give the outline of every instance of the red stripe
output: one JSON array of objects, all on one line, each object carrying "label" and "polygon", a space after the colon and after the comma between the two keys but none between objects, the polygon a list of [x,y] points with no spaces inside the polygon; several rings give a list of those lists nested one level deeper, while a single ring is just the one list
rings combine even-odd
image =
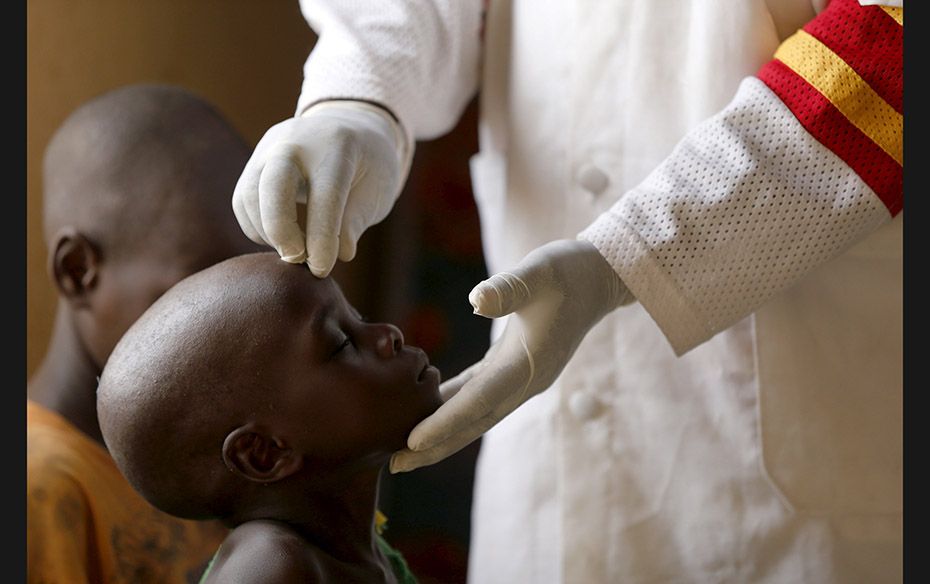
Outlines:
[{"label": "red stripe", "polygon": [[852,169],[879,197],[894,217],[903,208],[903,169],[897,162],[856,127],[825,97],[781,61],[772,60],[761,68],[757,75],[781,100],[792,112],[808,132],[817,140],[847,163]]},{"label": "red stripe", "polygon": [[903,27],[878,6],[860,6],[857,0],[832,0],[827,8],[802,29],[815,37],[840,57],[870,85],[872,89],[899,113],[903,113]]}]

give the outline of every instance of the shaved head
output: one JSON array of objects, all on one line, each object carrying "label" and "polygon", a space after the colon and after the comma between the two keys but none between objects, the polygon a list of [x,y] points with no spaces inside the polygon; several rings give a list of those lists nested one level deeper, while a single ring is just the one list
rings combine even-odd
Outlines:
[{"label": "shaved head", "polygon": [[[275,371],[277,363],[258,357],[255,353],[272,338],[283,356],[290,328],[278,302],[287,288],[276,289],[284,276],[314,278],[305,267],[283,263],[274,252],[239,256],[192,275],[171,288],[140,317],[121,339],[104,369],[98,389],[98,413],[109,450],[125,476],[141,494],[158,507],[178,516],[201,518],[226,514],[213,506],[221,504],[220,489],[210,477],[214,476],[222,483],[228,473],[222,463],[221,448],[227,432],[271,404],[281,371]],[[199,497],[186,490],[191,484],[199,485]],[[301,302],[294,298],[283,304]]]},{"label": "shaved head", "polygon": [[[44,191],[44,229],[47,244],[63,226],[71,226],[86,234],[111,256],[123,253],[136,254],[142,247],[149,251],[161,241],[177,246],[199,246],[212,229],[202,218],[213,217],[215,222],[226,223],[235,220],[229,203],[237,178],[250,154],[250,147],[209,103],[182,88],[166,85],[133,85],[112,91],[89,101],[73,112],[55,133],[46,150],[43,167]],[[170,229],[170,239],[163,233]]]},{"label": "shaved head", "polygon": [[181,87],[145,84],[122,87],[90,100],[73,112],[54,134],[46,150],[44,161],[44,230],[54,280],[70,308],[83,348],[100,369],[116,342],[134,320],[163,292],[185,276],[230,257],[260,250],[241,230],[231,207],[232,192],[252,149],[210,103]]},{"label": "shaved head", "polygon": [[[334,279],[318,279],[302,264],[287,264],[273,252],[237,256],[192,275],[168,290],[131,326],[115,348],[100,378],[97,403],[100,426],[107,446],[116,463],[133,487],[155,506],[171,514],[197,519],[228,517],[249,507],[260,510],[269,499],[279,501],[295,496],[302,502],[313,485],[334,488],[330,481],[362,466],[379,468],[395,450],[402,448],[411,429],[440,406],[438,370],[431,373],[424,351],[404,344],[402,332],[391,324],[365,322],[345,298]],[[256,457],[263,460],[276,451],[288,451],[301,460],[301,471],[280,480],[244,480],[230,470],[229,435],[238,428],[269,438]]]}]

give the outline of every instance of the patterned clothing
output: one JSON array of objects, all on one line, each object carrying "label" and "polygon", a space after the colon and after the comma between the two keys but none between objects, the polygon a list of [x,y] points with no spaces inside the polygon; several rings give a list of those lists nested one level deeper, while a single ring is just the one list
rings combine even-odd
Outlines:
[{"label": "patterned clothing", "polygon": [[27,401],[27,581],[31,583],[58,584],[103,583],[159,584],[197,582],[207,563],[228,531],[215,523],[181,520],[158,511],[137,494],[121,474],[107,451],[59,415],[31,401]]}]

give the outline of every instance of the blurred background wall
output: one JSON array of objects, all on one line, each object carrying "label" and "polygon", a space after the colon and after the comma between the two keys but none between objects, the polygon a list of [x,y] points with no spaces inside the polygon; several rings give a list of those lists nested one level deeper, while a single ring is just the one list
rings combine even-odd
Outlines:
[{"label": "blurred background wall", "polygon": [[[43,358],[55,311],[56,294],[46,274],[46,249],[42,238],[42,152],[54,131],[79,104],[110,89],[137,82],[173,83],[188,88],[211,100],[254,147],[267,128],[293,114],[302,77],[302,65],[316,39],[299,12],[298,0],[228,1],[29,0],[27,8],[27,305],[26,372],[29,377]],[[349,298],[368,318],[400,324],[408,343],[423,347],[447,379],[481,357],[486,349],[490,322],[472,315],[466,297],[472,286],[486,276],[466,160],[476,149],[476,108],[473,102],[454,131],[438,140],[419,144],[408,184],[390,217],[361,238],[357,259],[333,271]],[[473,464],[480,445],[476,443],[442,463],[402,475],[383,477],[381,507],[389,519],[387,537],[402,551],[423,583],[465,581]]]}]

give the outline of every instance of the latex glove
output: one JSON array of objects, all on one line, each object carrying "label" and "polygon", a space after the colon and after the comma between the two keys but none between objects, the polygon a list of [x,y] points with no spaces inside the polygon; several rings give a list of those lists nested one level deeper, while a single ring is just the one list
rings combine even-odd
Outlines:
[{"label": "latex glove", "polygon": [[[260,140],[237,183],[232,200],[234,213],[244,233],[255,242],[272,246],[284,260],[293,263],[306,262],[317,277],[327,277],[338,259],[348,261],[354,258],[358,240],[366,229],[384,219],[399,195],[409,169],[412,150],[400,126],[385,110],[367,103],[355,101],[326,101],[309,108],[301,116],[283,121],[270,128]],[[306,203],[306,234],[300,226],[297,203]]]},{"label": "latex glove", "polygon": [[558,240],[541,246],[530,253],[511,271],[499,273],[480,283],[470,292],[469,299],[477,314],[494,318],[512,313],[502,334],[480,361],[439,386],[445,404],[411,431],[407,442],[408,448],[393,454],[390,464],[391,473],[407,471],[442,460],[468,445],[530,398],[548,388],[559,375],[588,331],[608,312],[632,300],[632,296],[610,265],[590,242],[579,240]]}]

